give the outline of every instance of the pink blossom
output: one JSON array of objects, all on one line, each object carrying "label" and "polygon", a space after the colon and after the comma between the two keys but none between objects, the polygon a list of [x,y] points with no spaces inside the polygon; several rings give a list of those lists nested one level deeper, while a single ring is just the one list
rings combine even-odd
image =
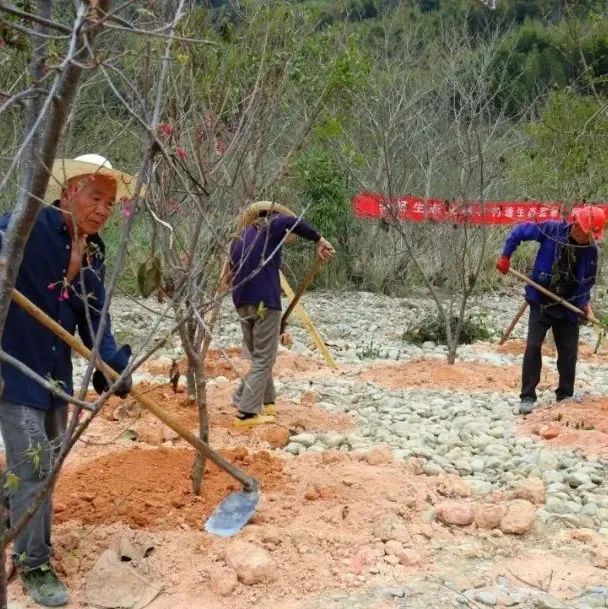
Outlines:
[{"label": "pink blossom", "polygon": [[69,298],[69,293],[68,289],[64,287],[61,291],[59,298],[59,301],[67,301]]},{"label": "pink blossom", "polygon": [[47,287],[48,290],[53,290],[55,287],[57,283],[58,282],[52,282],[48,284]]},{"label": "pink blossom", "polygon": [[125,197],[120,198],[121,208],[121,213],[124,219],[129,219],[133,215],[134,207],[132,199]]},{"label": "pink blossom", "polygon": [[174,129],[174,128],[171,124],[167,123],[160,123],[158,126],[158,133],[163,137],[169,138],[173,133]]},{"label": "pink blossom", "polygon": [[184,160],[187,156],[187,153],[184,147],[178,147],[174,150],[176,155],[180,160]]}]

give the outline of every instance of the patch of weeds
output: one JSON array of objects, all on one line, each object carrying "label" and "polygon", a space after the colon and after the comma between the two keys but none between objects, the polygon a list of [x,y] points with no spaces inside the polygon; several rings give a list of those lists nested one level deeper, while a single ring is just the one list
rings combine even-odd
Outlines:
[{"label": "patch of weeds", "polygon": [[358,343],[355,347],[355,354],[359,360],[372,359],[384,359],[388,358],[388,352],[383,352],[381,348],[373,342],[373,338],[367,343]]},{"label": "patch of weeds", "polygon": [[[447,344],[446,324],[444,318],[437,313],[432,313],[415,322],[403,332],[402,340],[416,344],[421,344],[425,342],[430,341],[440,344]],[[463,320],[461,327],[459,339],[459,344],[470,344],[476,341],[486,341],[492,339],[492,333],[488,328],[485,316],[478,315],[476,316],[470,316]],[[458,323],[458,317],[454,315],[451,319],[451,327],[453,333]]]}]

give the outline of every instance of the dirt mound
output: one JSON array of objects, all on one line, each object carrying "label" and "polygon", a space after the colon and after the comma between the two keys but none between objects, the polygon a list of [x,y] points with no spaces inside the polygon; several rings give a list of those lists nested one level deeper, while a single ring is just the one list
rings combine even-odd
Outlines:
[{"label": "dirt mound", "polygon": [[[123,522],[137,528],[169,529],[184,524],[201,528],[204,521],[230,491],[240,489],[240,485],[213,464],[208,462],[205,475],[203,496],[197,497],[191,491],[190,474],[195,452],[187,449],[140,449],[136,447],[129,450],[111,453],[76,468],[69,469],[60,477],[55,494],[55,518],[58,523],[72,520],[87,524]],[[262,490],[271,490],[279,486],[283,478],[283,461],[267,452],[249,453],[246,448],[222,451],[227,459],[241,467],[258,480]]]},{"label": "dirt mound", "polygon": [[[240,347],[230,347],[221,351],[210,349],[205,359],[205,374],[208,379],[220,376],[233,380],[246,373],[249,367],[249,362],[243,355]],[[294,377],[303,373],[318,372],[326,374],[332,374],[332,369],[327,367],[323,362],[305,357],[289,351],[282,351],[278,354],[274,369],[274,377]],[[170,364],[155,361],[151,361],[143,364],[140,370],[158,376],[165,376],[168,383]],[[187,371],[187,362],[184,358],[178,362],[179,370],[182,375]],[[180,382],[184,382],[184,376]]]},{"label": "dirt mound", "polygon": [[601,399],[597,398],[579,402],[565,402],[536,410],[521,423],[519,429],[523,434],[539,436],[546,443],[552,446],[558,447],[581,448],[587,455],[608,456],[608,398]]},{"label": "dirt mound", "polygon": [[[429,388],[480,390],[487,390],[511,392],[519,387],[520,377],[520,368],[516,366],[501,366],[480,362],[466,362],[460,361],[452,365],[447,364],[445,360],[431,359],[418,359],[407,362],[399,363],[382,363],[373,365],[361,373],[361,379],[379,383],[392,388],[422,387]],[[547,371],[543,371],[543,384],[551,374]]]}]

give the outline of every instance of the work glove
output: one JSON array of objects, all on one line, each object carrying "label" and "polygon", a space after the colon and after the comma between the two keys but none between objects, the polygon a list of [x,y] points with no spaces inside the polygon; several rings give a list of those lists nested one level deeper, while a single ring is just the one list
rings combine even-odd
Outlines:
[{"label": "work glove", "polygon": [[503,274],[507,274],[510,268],[510,257],[505,255],[501,255],[498,259],[496,263],[496,267],[499,272]]},{"label": "work glove", "polygon": [[[126,367],[132,352],[130,345],[127,344],[118,349],[112,358],[106,362],[109,366],[118,372],[122,372]],[[93,375],[92,380],[95,391],[100,395],[109,389],[109,385],[104,374],[100,371],[96,370]],[[114,394],[121,398],[125,398],[129,393],[132,387],[132,379],[131,375],[126,375],[116,386],[114,390]]]}]

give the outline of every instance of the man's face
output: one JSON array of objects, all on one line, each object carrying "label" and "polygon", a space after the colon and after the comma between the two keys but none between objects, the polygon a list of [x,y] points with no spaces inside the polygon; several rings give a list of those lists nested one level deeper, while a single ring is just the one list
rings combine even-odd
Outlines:
[{"label": "man's face", "polygon": [[113,179],[103,175],[91,174],[70,179],[61,199],[61,208],[69,212],[74,227],[79,235],[91,235],[99,232],[105,224],[112,211],[116,196],[116,183]]},{"label": "man's face", "polygon": [[592,234],[584,231],[578,223],[574,223],[571,228],[570,235],[575,242],[581,245],[586,245],[592,242],[593,238]]}]

